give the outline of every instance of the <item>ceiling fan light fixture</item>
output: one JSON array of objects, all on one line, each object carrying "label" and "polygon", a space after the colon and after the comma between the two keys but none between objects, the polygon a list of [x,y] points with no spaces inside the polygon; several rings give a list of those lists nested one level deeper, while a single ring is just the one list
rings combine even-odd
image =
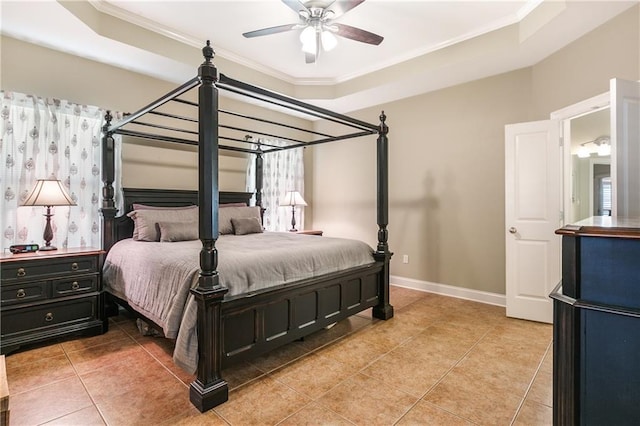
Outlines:
[{"label": "ceiling fan light fixture", "polygon": [[311,26],[306,26],[308,27],[304,28],[300,35],[300,41],[301,41],[303,45],[303,50],[305,45],[309,45],[314,44],[315,46],[315,36],[316,38],[315,30],[316,29]]},{"label": "ceiling fan light fixture", "polygon": [[325,30],[323,30],[321,34],[321,40],[323,48],[325,51],[329,51],[336,47],[337,43],[337,39],[336,38],[331,31]]},{"label": "ceiling fan light fixture", "polygon": [[302,51],[305,53],[312,54],[310,55],[315,55],[317,54],[316,47],[316,43],[303,43],[302,47]]},{"label": "ceiling fan light fixture", "polygon": [[323,51],[329,51],[335,48],[338,43],[337,36],[368,44],[377,46],[383,41],[383,37],[365,30],[345,24],[333,23],[333,20],[339,18],[347,12],[366,1],[363,0],[281,0],[284,4],[295,12],[299,18],[299,23],[280,25],[256,30],[243,33],[243,37],[250,38],[296,30],[300,30],[299,38],[302,45],[302,50],[305,54],[305,60],[307,64],[316,63],[319,54]]}]

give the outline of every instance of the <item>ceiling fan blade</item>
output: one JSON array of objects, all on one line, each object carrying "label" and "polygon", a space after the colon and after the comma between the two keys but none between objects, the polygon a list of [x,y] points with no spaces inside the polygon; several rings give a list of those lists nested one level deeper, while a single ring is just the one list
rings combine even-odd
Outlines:
[{"label": "ceiling fan blade", "polygon": [[316,61],[316,55],[312,53],[309,53],[305,52],[305,63],[309,64],[317,62]]},{"label": "ceiling fan blade", "polygon": [[328,9],[334,12],[334,16],[330,19],[335,19],[364,2],[366,0],[336,0],[326,9]]},{"label": "ceiling fan blade", "polygon": [[298,0],[282,0],[283,3],[298,14],[299,14],[301,10],[309,12],[308,8],[300,1]]},{"label": "ceiling fan blade", "polygon": [[340,36],[361,42],[375,45],[379,45],[383,41],[383,37],[373,33],[354,27],[348,25],[335,23],[331,23],[331,26],[337,28],[336,34]]},{"label": "ceiling fan blade", "polygon": [[321,42],[320,39],[320,34],[316,32],[315,37],[315,49],[311,52],[305,50],[305,63],[310,64],[315,63],[317,60],[320,53]]},{"label": "ceiling fan blade", "polygon": [[249,38],[268,35],[284,32],[298,28],[298,24],[287,24],[273,27],[265,28],[253,31],[243,33],[243,37]]}]

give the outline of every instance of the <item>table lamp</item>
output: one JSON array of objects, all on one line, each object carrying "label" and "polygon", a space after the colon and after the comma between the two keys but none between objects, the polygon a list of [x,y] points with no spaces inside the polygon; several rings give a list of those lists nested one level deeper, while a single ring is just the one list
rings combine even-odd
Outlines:
[{"label": "table lamp", "polygon": [[45,246],[39,248],[41,251],[56,250],[58,249],[50,244],[53,237],[53,231],[50,223],[52,214],[51,207],[56,206],[72,206],[76,205],[70,196],[64,188],[61,181],[54,179],[38,179],[34,187],[29,194],[21,206],[46,206],[46,225],[44,231],[43,238],[45,241]]},{"label": "table lamp", "polygon": [[297,205],[306,206],[307,204],[298,191],[288,191],[285,195],[280,201],[279,206],[292,206],[292,214],[291,227],[290,232],[297,232],[295,219],[295,208]]}]

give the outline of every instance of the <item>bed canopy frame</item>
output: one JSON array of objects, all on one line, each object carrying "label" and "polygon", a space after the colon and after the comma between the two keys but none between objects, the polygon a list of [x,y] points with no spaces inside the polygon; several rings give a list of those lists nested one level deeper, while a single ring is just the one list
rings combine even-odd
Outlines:
[{"label": "bed canopy frame", "polygon": [[[214,52],[208,40],[202,51],[205,60],[199,67],[197,76],[153,102],[115,123],[111,114],[107,111],[103,134],[102,193],[103,247],[106,252],[119,240],[130,235],[130,231],[122,231],[123,216],[118,216],[114,195],[115,165],[114,134],[198,146],[199,191],[182,191],[134,190],[127,195],[126,203],[153,201],[162,192],[162,205],[179,204],[187,198],[197,202],[199,210],[200,268],[197,287],[190,290],[197,302],[198,365],[196,379],[190,386],[190,401],[202,412],[228,400],[228,386],[221,374],[222,367],[234,360],[243,360],[304,336],[339,320],[370,307],[375,318],[386,320],[393,316],[393,308],[389,302],[389,265],[392,254],[388,245],[388,128],[384,111],[380,116],[380,123],[375,125],[232,79],[218,72],[213,63]],[[319,279],[306,280],[291,290],[284,289],[243,297],[223,298],[228,290],[220,284],[217,268],[218,210],[220,202],[238,201],[232,194],[219,191],[218,162],[219,151],[234,151],[256,155],[256,205],[262,207],[262,180],[263,156],[275,151],[291,149],[377,134],[377,246],[373,254],[374,266],[330,274]],[[345,126],[347,131],[337,135],[296,127],[274,121],[220,109],[218,103],[219,89],[280,109]],[[221,124],[218,116],[224,114],[310,135],[310,141],[240,127]],[[277,344],[264,336],[264,329],[274,327],[265,320],[266,312],[283,303],[286,314],[277,321],[286,321],[293,330],[275,335],[289,334]],[[291,327],[296,313],[338,304],[337,311],[317,318],[313,327]],[[288,141],[284,147],[261,142],[256,143],[249,137],[235,137],[220,134],[220,130],[251,133]],[[170,102],[197,108],[197,119],[160,111],[160,107]],[[165,125],[170,119],[197,125],[197,131]],[[198,102],[192,102],[178,97],[198,87]],[[257,336],[251,344],[232,341],[235,334]],[[163,124],[144,122],[138,119],[147,114],[162,118]],[[134,128],[155,128],[158,133],[147,133]],[[247,325],[247,312],[252,312],[252,321]],[[234,145],[219,144],[220,140],[232,141]],[[235,343],[236,350],[229,350]]]}]

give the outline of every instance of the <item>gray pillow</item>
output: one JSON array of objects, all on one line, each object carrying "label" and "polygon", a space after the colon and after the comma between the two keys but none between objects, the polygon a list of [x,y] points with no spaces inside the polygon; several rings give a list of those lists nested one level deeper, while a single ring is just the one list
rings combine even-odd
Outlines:
[{"label": "gray pillow", "polygon": [[248,218],[232,218],[231,220],[233,227],[235,235],[243,235],[255,233],[262,233],[263,231],[262,225],[259,219],[255,217]]},{"label": "gray pillow", "polygon": [[181,241],[198,240],[198,222],[158,222],[157,225],[159,229],[160,238],[160,242],[172,242]]},{"label": "gray pillow", "polygon": [[134,220],[134,230],[133,239],[140,241],[160,241],[160,235],[156,223],[163,221],[170,222],[198,223],[198,209],[196,205],[190,208],[168,209],[149,209],[135,210],[126,214]]},{"label": "gray pillow", "polygon": [[256,218],[260,223],[260,207],[256,206],[244,206],[240,207],[227,207],[218,209],[219,217],[219,234],[234,234],[234,229],[231,220],[233,218]]}]

